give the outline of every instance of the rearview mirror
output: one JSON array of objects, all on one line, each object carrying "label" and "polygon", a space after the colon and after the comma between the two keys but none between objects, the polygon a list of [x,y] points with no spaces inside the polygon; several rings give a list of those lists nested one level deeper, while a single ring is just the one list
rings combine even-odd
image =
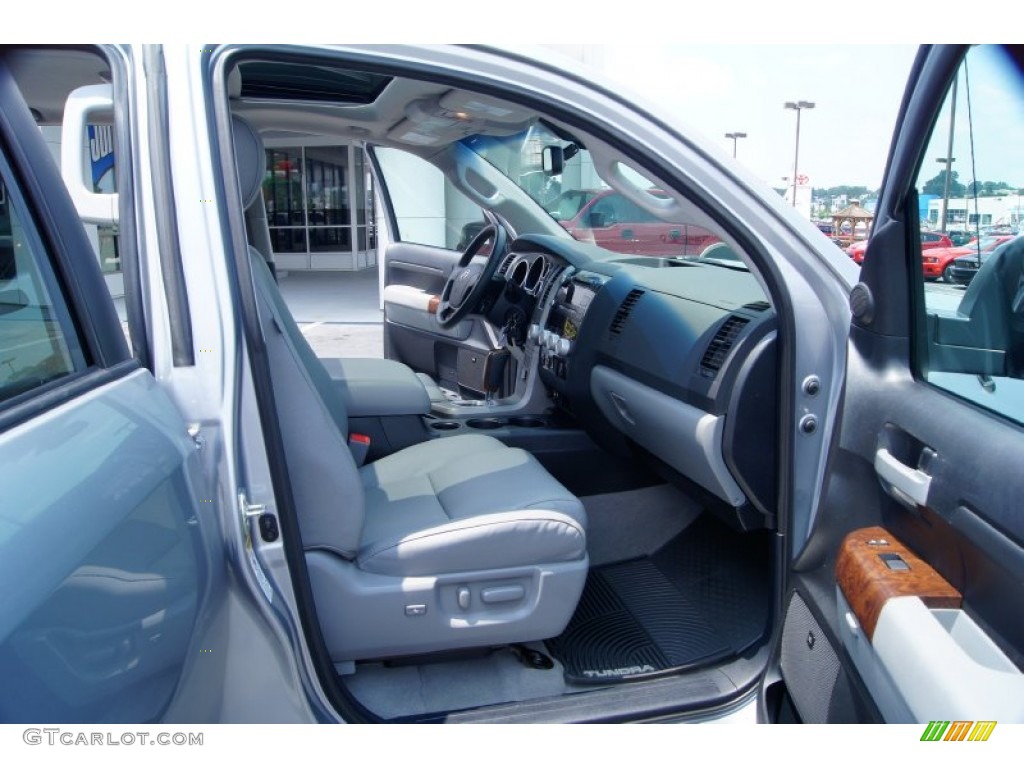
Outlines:
[{"label": "rearview mirror", "polygon": [[565,159],[564,151],[561,147],[554,145],[548,145],[543,148],[542,153],[542,170],[545,175],[550,176],[560,175],[563,171]]}]

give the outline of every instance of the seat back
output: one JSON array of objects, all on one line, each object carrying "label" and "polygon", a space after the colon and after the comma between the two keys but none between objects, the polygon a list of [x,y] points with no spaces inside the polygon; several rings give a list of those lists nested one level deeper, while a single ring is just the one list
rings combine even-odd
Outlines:
[{"label": "seat back", "polygon": [[[329,376],[291,316],[264,258],[255,248],[249,247],[249,254],[261,325],[269,359],[277,414],[280,424],[304,547],[331,551],[347,559],[354,559],[358,551],[365,513],[365,503],[362,481],[348,445],[348,420],[344,405]],[[252,203],[259,192],[265,166],[265,153],[258,135],[243,119],[233,117],[236,160],[243,202]]]}]

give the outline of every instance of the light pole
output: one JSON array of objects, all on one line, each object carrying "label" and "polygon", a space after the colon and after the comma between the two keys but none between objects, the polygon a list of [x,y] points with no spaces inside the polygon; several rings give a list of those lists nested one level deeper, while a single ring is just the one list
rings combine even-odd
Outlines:
[{"label": "light pole", "polygon": [[[945,165],[945,175],[943,193],[943,203],[940,232],[946,233],[948,222],[948,206],[950,197],[952,164],[956,160],[952,155],[954,134],[958,78],[958,74],[954,79],[951,95],[950,121],[947,152],[945,157],[936,160]],[[966,207],[966,196],[965,198],[965,209]]]},{"label": "light pole", "polygon": [[800,133],[801,111],[804,109],[813,109],[816,103],[802,100],[794,102],[785,102],[784,108],[795,110],[797,115],[793,182],[793,204],[796,208],[796,189],[798,177],[798,161],[799,155]]},{"label": "light pole", "polygon": [[725,134],[726,139],[732,139],[733,143],[733,157],[736,158],[737,156],[737,140],[742,138],[746,138],[747,134],[743,132],[730,132]]}]

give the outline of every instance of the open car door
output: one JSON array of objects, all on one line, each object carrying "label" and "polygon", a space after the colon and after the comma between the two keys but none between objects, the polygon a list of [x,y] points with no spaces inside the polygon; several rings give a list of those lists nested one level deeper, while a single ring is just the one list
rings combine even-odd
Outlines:
[{"label": "open car door", "polygon": [[[767,679],[763,716],[775,721],[928,723],[923,738],[985,739],[996,722],[1024,722],[1024,614],[1019,607],[1024,575],[1024,316],[1024,237],[1018,237],[984,262],[968,288],[925,282],[922,275],[921,231],[968,228],[979,236],[986,225],[1022,226],[1020,208],[975,195],[982,179],[1024,181],[1024,73],[1021,47],[923,47],[912,70],[892,146],[886,178],[860,280],[851,295],[852,322],[841,430],[832,451],[826,496],[807,542],[793,542],[775,676]],[[1016,187],[1005,195],[1019,202]]]},{"label": "open car door", "polygon": [[[177,407],[128,347],[96,255],[19,85],[43,82],[62,87],[52,71],[83,72],[106,62],[84,51],[0,51],[0,468],[0,574],[7,589],[0,608],[0,722],[137,723],[164,719],[199,651],[193,636],[210,580],[211,557],[207,555],[208,517],[213,499],[202,470],[201,455]],[[77,89],[99,105],[112,88],[101,84]],[[132,248],[126,216],[122,216],[123,253]],[[84,122],[80,133],[64,135],[65,150],[72,135],[86,147]],[[110,195],[95,195],[111,214]]]}]

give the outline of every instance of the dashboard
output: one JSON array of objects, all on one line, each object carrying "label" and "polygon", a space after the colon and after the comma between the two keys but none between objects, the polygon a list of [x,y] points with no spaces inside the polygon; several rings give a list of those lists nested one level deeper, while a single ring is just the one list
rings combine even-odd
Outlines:
[{"label": "dashboard", "polygon": [[756,278],[738,265],[645,257],[610,258],[607,251],[592,252],[589,245],[540,236],[518,238],[503,265],[509,283],[532,298],[523,344],[536,355],[538,374],[557,407],[574,416],[597,442],[613,452],[631,452],[653,460],[658,467],[703,489],[723,508],[731,523],[745,529],[774,525],[777,455],[777,329],[775,313]]}]

